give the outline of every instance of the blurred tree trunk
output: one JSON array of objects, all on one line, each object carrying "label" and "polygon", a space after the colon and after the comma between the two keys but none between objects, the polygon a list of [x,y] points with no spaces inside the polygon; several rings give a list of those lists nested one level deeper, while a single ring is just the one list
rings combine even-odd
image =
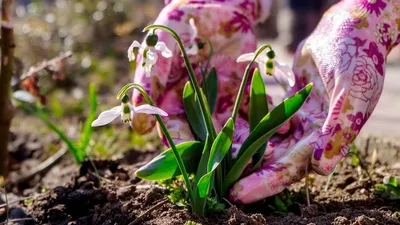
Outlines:
[{"label": "blurred tree trunk", "polygon": [[0,86],[0,176],[7,177],[8,169],[8,151],[9,131],[12,118],[12,106],[10,103],[10,96],[11,92],[10,88],[10,84],[13,73],[14,55],[15,44],[14,39],[13,27],[11,22],[12,10],[12,0],[2,0],[1,11],[2,9],[1,34],[1,63]]}]

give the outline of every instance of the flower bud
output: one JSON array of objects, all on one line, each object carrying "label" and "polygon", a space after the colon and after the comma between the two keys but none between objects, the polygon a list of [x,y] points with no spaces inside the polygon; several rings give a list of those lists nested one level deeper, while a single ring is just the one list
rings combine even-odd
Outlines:
[{"label": "flower bud", "polygon": [[198,42],[197,44],[199,49],[203,49],[205,47],[205,43],[201,42]]},{"label": "flower bud", "polygon": [[128,95],[125,94],[122,98],[121,101],[124,105],[125,104],[129,102],[129,98]]},{"label": "flower bud", "polygon": [[155,34],[149,34],[146,38],[146,44],[150,47],[154,47],[158,42],[158,36]]},{"label": "flower bud", "polygon": [[275,52],[272,50],[271,50],[267,52],[267,57],[270,59],[274,59],[275,57]]}]

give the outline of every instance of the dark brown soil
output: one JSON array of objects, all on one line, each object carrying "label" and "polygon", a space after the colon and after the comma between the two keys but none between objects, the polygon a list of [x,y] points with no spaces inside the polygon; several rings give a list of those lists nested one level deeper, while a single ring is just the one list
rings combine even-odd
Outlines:
[{"label": "dark brown soil", "polygon": [[[192,214],[184,208],[176,206],[165,200],[165,189],[155,184],[140,180],[134,174],[135,170],[154,157],[158,153],[152,152],[143,153],[131,150],[121,160],[113,161],[94,161],[100,172],[102,183],[100,188],[98,178],[93,174],[93,170],[89,162],[85,162],[79,169],[68,156],[54,167],[41,179],[24,186],[10,185],[14,195],[22,197],[36,193],[31,202],[26,202],[19,206],[30,216],[36,220],[19,224],[53,224],[86,225],[109,224],[128,225],[145,212],[160,202],[164,202],[154,209],[146,216],[142,217],[138,224],[183,224],[190,220],[204,225],[209,224],[260,224],[283,225],[294,224],[341,225],[400,224],[400,218],[396,217],[400,207],[400,201],[391,201],[382,199],[374,195],[374,185],[381,182],[385,175],[400,175],[400,170],[383,167],[375,169],[371,175],[371,179],[363,172],[352,166],[346,161],[337,168],[338,173],[333,176],[330,187],[326,192],[323,190],[328,177],[312,175],[311,194],[312,206],[305,207],[304,190],[304,183],[300,182],[294,185],[291,191],[297,196],[296,201],[289,208],[289,212],[277,212],[270,209],[271,201],[267,200],[248,206],[234,206],[206,218],[201,218]],[[50,190],[44,193],[40,193],[44,187]]]}]

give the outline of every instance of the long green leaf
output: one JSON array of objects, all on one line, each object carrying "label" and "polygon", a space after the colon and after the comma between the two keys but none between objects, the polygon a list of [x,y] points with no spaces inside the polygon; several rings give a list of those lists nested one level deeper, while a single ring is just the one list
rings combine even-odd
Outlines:
[{"label": "long green leaf", "polygon": [[258,69],[255,69],[252,80],[251,85],[250,99],[249,110],[249,119],[250,131],[253,131],[254,129],[265,115],[267,115],[269,111],[268,106],[267,98],[264,81]]},{"label": "long green leaf", "polygon": [[77,163],[81,163],[83,160],[83,158],[81,158],[79,153],[79,149],[75,147],[71,140],[65,135],[63,131],[62,131],[53,123],[48,119],[46,115],[40,107],[35,107],[37,108],[33,109],[25,104],[21,104],[21,107],[28,112],[32,114],[40,119],[47,125],[49,129],[53,130],[68,147],[71,152],[72,152]]},{"label": "long green leaf", "polygon": [[207,200],[207,198],[199,196],[199,191],[198,193],[197,185],[202,176],[206,174],[207,172],[207,168],[208,160],[210,155],[210,151],[212,143],[210,143],[210,138],[208,134],[205,142],[203,151],[198,167],[193,184],[195,199],[193,203],[192,204],[192,210],[202,216],[206,215],[205,214],[205,208]]},{"label": "long green leaf", "polygon": [[244,142],[241,147],[238,155],[231,169],[225,179],[224,184],[224,192],[226,193],[231,186],[239,179],[247,164],[256,151],[285,123],[299,110],[304,103],[308,97],[314,84],[310,83],[304,88],[292,96],[285,100],[262,119],[255,129],[251,132],[249,136]]},{"label": "long green leaf", "polygon": [[218,80],[216,70],[214,66],[210,71],[208,75],[203,82],[203,89],[205,92],[209,106],[210,112],[212,114],[215,108],[217,99],[218,85]]},{"label": "long green leaf", "polygon": [[81,136],[81,142],[79,154],[81,155],[78,157],[84,159],[86,154],[86,149],[89,143],[91,134],[93,130],[91,125],[94,120],[96,119],[97,103],[97,98],[96,89],[95,87],[92,83],[89,87],[90,103],[91,106],[89,114],[87,117]]},{"label": "long green leaf", "polygon": [[191,82],[187,82],[185,86],[183,95],[183,99],[185,110],[186,115],[190,125],[194,133],[201,141],[205,141],[207,133],[207,131],[203,117],[201,112],[200,105],[193,89],[190,83]]},{"label": "long green leaf", "polygon": [[[141,178],[145,180],[161,180],[170,179],[175,177],[181,174],[175,157],[173,153],[172,149],[168,149],[159,155],[147,164],[135,172],[136,176]],[[203,147],[203,143],[195,141],[190,141],[192,142],[187,142],[176,145],[177,150],[183,161],[185,166],[188,173],[192,173],[196,171],[198,163],[200,159]]]},{"label": "long green leaf", "polygon": [[203,176],[199,181],[197,186],[200,197],[207,197],[211,190],[210,185],[213,175],[213,173],[218,167],[228,151],[232,144],[234,126],[232,117],[226,123],[224,127],[218,135],[213,144],[210,153],[209,162],[208,160],[207,169],[208,173]]},{"label": "long green leaf", "polygon": [[[264,116],[268,114],[269,111],[267,98],[264,81],[258,69],[255,69],[252,80],[251,85],[250,99],[249,110],[249,119],[250,131],[253,131],[258,124]],[[257,152],[253,155],[252,160],[254,166],[252,170],[255,171],[260,168],[267,144],[267,142],[257,150]]]}]

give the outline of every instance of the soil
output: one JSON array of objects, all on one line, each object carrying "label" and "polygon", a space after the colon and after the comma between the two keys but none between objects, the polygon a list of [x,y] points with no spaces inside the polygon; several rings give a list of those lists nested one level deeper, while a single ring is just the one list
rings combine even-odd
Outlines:
[{"label": "soil", "polygon": [[[398,216],[400,209],[400,201],[382,199],[374,194],[374,185],[382,182],[384,175],[400,175],[400,169],[393,169],[384,166],[380,166],[370,171],[370,178],[362,171],[351,165],[350,160],[346,160],[338,166],[327,191],[323,191],[328,177],[311,174],[311,205],[306,207],[304,191],[304,182],[295,183],[289,192],[296,197],[294,203],[290,205],[286,212],[279,212],[271,208],[274,197],[248,206],[231,206],[221,212],[202,218],[192,214],[186,209],[173,204],[166,200],[165,189],[157,184],[141,180],[134,175],[134,171],[157,155],[157,152],[142,152],[135,150],[128,150],[120,160],[94,160],[101,177],[101,186],[89,162],[84,162],[79,168],[68,155],[40,178],[35,179],[27,184],[10,184],[8,188],[13,191],[9,195],[10,201],[27,196],[33,196],[29,200],[13,206],[10,210],[10,218],[20,218],[31,217],[35,220],[19,222],[18,224],[37,224],[94,225],[107,224],[129,225],[148,210],[155,206],[147,215],[142,217],[136,224],[183,224],[188,221],[193,221],[204,225],[209,224],[225,224],[229,225],[242,224],[255,224],[286,225],[290,224],[349,225],[400,224],[400,220]],[[42,146],[38,144],[36,149],[31,146],[31,155],[39,155]],[[0,218],[0,222],[5,219],[3,214]]]}]

